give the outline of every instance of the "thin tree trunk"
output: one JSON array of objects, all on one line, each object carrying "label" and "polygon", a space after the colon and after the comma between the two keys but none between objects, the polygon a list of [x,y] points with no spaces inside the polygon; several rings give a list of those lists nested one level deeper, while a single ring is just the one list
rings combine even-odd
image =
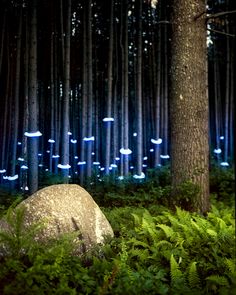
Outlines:
[{"label": "thin tree trunk", "polygon": [[[37,86],[37,0],[32,0],[31,5],[31,13],[30,26],[31,30],[30,39],[30,47],[29,68],[29,128],[29,132],[33,133],[38,131],[38,109]],[[39,141],[38,137],[28,137],[28,155],[29,177],[29,193],[31,194],[38,190],[38,142]]]},{"label": "thin tree trunk", "polygon": [[107,116],[108,120],[105,124],[106,124],[106,140],[105,151],[106,149],[105,156],[105,174],[107,175],[109,174],[109,170],[111,158],[111,127],[112,121],[109,121],[110,117],[111,119],[112,109],[112,96],[113,76],[113,56],[114,38],[113,34],[114,28],[114,20],[113,22],[114,14],[114,2],[115,1],[111,0],[110,7],[110,28],[109,45],[108,66],[108,80],[107,101]]},{"label": "thin tree trunk", "polygon": [[69,170],[70,167],[69,162],[69,136],[68,132],[70,131],[69,110],[70,92],[70,51],[71,29],[71,0],[67,0],[67,18],[66,25],[65,46],[64,69],[64,83],[62,116],[62,123],[61,146],[61,166],[64,184],[68,182]]}]

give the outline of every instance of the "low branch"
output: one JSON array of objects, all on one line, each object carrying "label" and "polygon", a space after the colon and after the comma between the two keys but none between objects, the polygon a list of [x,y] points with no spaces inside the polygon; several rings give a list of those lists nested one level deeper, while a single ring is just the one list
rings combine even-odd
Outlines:
[{"label": "low branch", "polygon": [[207,31],[208,31],[220,34],[232,37],[235,37],[235,35],[231,34],[221,31],[208,28]]},{"label": "low branch", "polygon": [[236,10],[231,10],[233,11],[226,11],[213,14],[207,14],[207,20],[212,18],[216,18],[230,14],[232,14],[236,13]]}]

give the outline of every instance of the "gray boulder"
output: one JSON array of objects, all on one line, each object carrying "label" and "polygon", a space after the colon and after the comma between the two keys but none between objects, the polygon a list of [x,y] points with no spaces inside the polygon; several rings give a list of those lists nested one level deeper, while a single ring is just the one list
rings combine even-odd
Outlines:
[{"label": "gray boulder", "polygon": [[79,252],[83,252],[89,249],[96,244],[104,244],[104,236],[114,236],[111,226],[105,216],[102,212],[89,193],[84,189],[78,185],[74,184],[60,184],[46,187],[38,191],[20,203],[17,207],[24,206],[25,208],[24,224],[26,227],[36,223],[44,223],[43,227],[36,236],[36,240],[46,241],[52,238],[58,238],[61,234],[72,233],[78,230],[78,236],[77,240],[81,241],[79,248]]}]

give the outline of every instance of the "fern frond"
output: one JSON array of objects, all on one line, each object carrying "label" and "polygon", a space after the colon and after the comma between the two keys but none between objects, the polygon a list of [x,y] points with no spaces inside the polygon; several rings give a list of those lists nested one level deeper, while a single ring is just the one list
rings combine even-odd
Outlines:
[{"label": "fern frond", "polygon": [[190,266],[188,275],[188,279],[189,285],[191,289],[200,288],[200,279],[197,271],[197,267],[196,265],[197,263],[195,261],[191,263]]},{"label": "fern frond", "polygon": [[206,279],[206,280],[211,281],[211,282],[217,284],[215,285],[225,286],[229,286],[229,283],[226,277],[217,275],[210,275],[212,276],[208,276]]},{"label": "fern frond", "polygon": [[180,269],[179,270],[179,266],[175,259],[173,254],[171,254],[170,261],[170,268],[171,280],[171,284],[174,285],[178,283],[179,281],[179,280],[183,279],[183,275]]},{"label": "fern frond", "polygon": [[227,268],[230,272],[231,274],[235,274],[236,272],[236,263],[235,259],[231,258],[233,259],[227,259],[227,257],[224,261]]},{"label": "fern frond", "polygon": [[175,234],[172,228],[171,227],[164,224],[158,224],[157,227],[161,228],[164,232],[167,238],[168,238],[172,239],[175,235]]}]

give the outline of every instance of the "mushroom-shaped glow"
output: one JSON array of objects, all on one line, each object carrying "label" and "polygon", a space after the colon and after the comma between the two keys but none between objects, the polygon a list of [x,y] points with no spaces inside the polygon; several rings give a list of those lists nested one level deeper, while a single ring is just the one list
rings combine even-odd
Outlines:
[{"label": "mushroom-shaped glow", "polygon": [[24,165],[23,164],[20,168],[24,170],[27,170],[28,168],[28,166]]},{"label": "mushroom-shaped glow", "polygon": [[107,118],[103,118],[103,122],[113,122],[114,120],[114,118],[110,117],[105,117]]},{"label": "mushroom-shaped glow", "polygon": [[38,137],[42,136],[42,133],[39,131],[35,131],[37,132],[26,132],[23,134],[27,137]]},{"label": "mushroom-shaped glow", "polygon": [[64,164],[66,165],[60,164],[58,164],[57,167],[61,169],[69,169],[72,167],[68,164]]},{"label": "mushroom-shaped glow", "polygon": [[160,158],[165,159],[169,159],[171,157],[168,155],[160,155]]},{"label": "mushroom-shaped glow", "polygon": [[71,134],[72,136],[72,132],[68,131],[70,132],[66,133],[70,136]]},{"label": "mushroom-shaped glow", "polygon": [[55,143],[55,140],[51,139],[49,139],[48,142],[51,143]]},{"label": "mushroom-shaped glow", "polygon": [[120,160],[120,157],[116,157],[115,160],[118,161]]},{"label": "mushroom-shaped glow", "polygon": [[18,174],[17,174],[13,176],[3,176],[3,179],[11,181],[13,181],[17,179],[18,179]]},{"label": "mushroom-shaped glow", "polygon": [[224,140],[224,136],[220,136],[220,140]]},{"label": "mushroom-shaped glow", "polygon": [[17,160],[22,162],[23,160],[24,162],[24,158],[19,157]]},{"label": "mushroom-shaped glow", "polygon": [[117,165],[115,164],[111,164],[111,166],[110,164],[111,168],[117,168]]},{"label": "mushroom-shaped glow", "polygon": [[219,147],[218,149],[214,149],[214,153],[217,154],[223,153],[222,152],[222,151]]},{"label": "mushroom-shaped glow", "polygon": [[151,139],[151,142],[156,145],[158,145],[162,143],[162,139],[160,138],[156,140],[155,139]]},{"label": "mushroom-shaped glow", "polygon": [[74,156],[74,159],[78,159],[78,156]]},{"label": "mushroom-shaped glow", "polygon": [[145,175],[142,171],[141,175],[136,175],[138,174],[133,175],[133,178],[138,179],[144,179],[145,177]]},{"label": "mushroom-shaped glow", "polygon": [[101,167],[100,170],[103,171],[106,169],[103,167]]},{"label": "mushroom-shaped glow", "polygon": [[6,171],[6,169],[2,169],[1,168],[0,173],[5,173]]},{"label": "mushroom-shaped glow", "polygon": [[95,162],[97,161],[93,162],[93,165],[100,165],[100,162]]},{"label": "mushroom-shaped glow", "polygon": [[133,170],[134,168],[134,166],[130,166],[130,169]]},{"label": "mushroom-shaped glow", "polygon": [[29,190],[28,186],[25,186],[24,190],[27,191]]},{"label": "mushroom-shaped glow", "polygon": [[150,152],[154,152],[154,151],[153,147],[151,150],[150,148]]},{"label": "mushroom-shaped glow", "polygon": [[70,141],[72,144],[76,144],[77,142],[77,140],[75,139],[71,139]]},{"label": "mushroom-shaped glow", "polygon": [[86,161],[80,161],[76,164],[79,165],[86,165]]},{"label": "mushroom-shaped glow", "polygon": [[221,162],[220,165],[224,167],[228,167],[229,165],[229,163],[227,162]]},{"label": "mushroom-shaped glow", "polygon": [[60,158],[60,156],[58,155],[52,155],[52,158],[57,159],[55,158]]},{"label": "mushroom-shaped glow", "polygon": [[132,151],[128,148],[129,149],[121,148],[120,151],[121,154],[128,155],[132,153]]},{"label": "mushroom-shaped glow", "polygon": [[46,153],[50,153],[50,150],[47,150]]},{"label": "mushroom-shaped glow", "polygon": [[94,141],[95,139],[95,137],[93,136],[89,137],[85,137],[84,136],[83,141],[89,142],[87,141]]},{"label": "mushroom-shaped glow", "polygon": [[147,160],[149,158],[146,156],[142,158],[144,159],[142,160]]},{"label": "mushroom-shaped glow", "polygon": [[21,145],[22,143],[21,142],[17,142],[17,145]]}]

